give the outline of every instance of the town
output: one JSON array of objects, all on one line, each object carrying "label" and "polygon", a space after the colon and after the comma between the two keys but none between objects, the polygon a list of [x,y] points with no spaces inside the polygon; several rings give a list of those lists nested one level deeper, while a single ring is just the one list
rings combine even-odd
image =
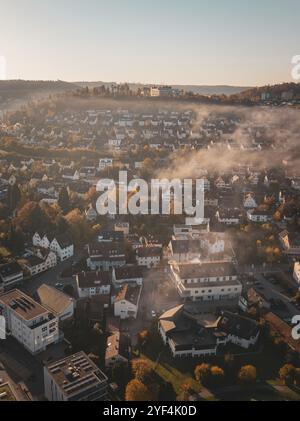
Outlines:
[{"label": "town", "polygon": [[[113,98],[75,92],[32,101],[18,109],[4,113],[0,123],[1,150],[0,155],[0,314],[5,319],[6,339],[0,341],[0,399],[65,401],[88,400],[180,400],[184,401],[242,399],[298,400],[300,396],[300,343],[292,337],[292,320],[300,311],[300,173],[296,154],[299,111],[296,107],[274,107],[266,103],[249,107],[244,105],[204,104],[177,100],[178,91],[164,89],[150,93],[155,99],[128,97]],[[96,206],[100,194],[97,187],[100,180],[112,180],[116,189],[121,191],[120,172],[125,172],[132,187],[141,179],[150,186],[153,179],[175,178],[201,180],[204,187],[204,216],[194,225],[186,224],[186,213],[151,214],[148,203],[151,194],[145,198],[147,210],[134,215],[129,212],[101,215]],[[169,201],[174,205],[174,191],[169,190]],[[130,198],[132,190],[125,193]]]}]

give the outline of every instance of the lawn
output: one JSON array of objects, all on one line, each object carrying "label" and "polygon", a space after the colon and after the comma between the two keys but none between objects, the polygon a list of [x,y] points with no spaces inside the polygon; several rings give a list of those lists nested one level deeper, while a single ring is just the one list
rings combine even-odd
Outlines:
[{"label": "lawn", "polygon": [[[178,395],[181,390],[181,386],[188,381],[193,390],[197,393],[201,391],[201,385],[193,378],[193,371],[191,368],[191,364],[186,365],[184,361],[177,361],[172,358],[163,344],[158,334],[152,332],[151,339],[141,352],[139,357],[148,361],[157,375],[165,382],[171,384],[175,394]],[[193,361],[193,368],[195,364]]]},{"label": "lawn", "polygon": [[196,380],[192,378],[190,374],[181,372],[178,369],[163,361],[158,362],[154,361],[146,355],[142,353],[139,357],[148,361],[151,365],[156,374],[164,381],[171,384],[176,395],[180,394],[181,387],[184,383],[189,382],[191,387],[194,391],[199,393],[201,390],[201,385]]},{"label": "lawn", "polygon": [[11,256],[11,252],[5,247],[1,246],[3,247],[0,247],[0,257],[5,258],[7,258]]},{"label": "lawn", "polygon": [[[7,385],[4,385],[0,386],[0,402],[3,401],[14,401],[16,400],[9,386]],[[5,394],[5,396],[1,397],[2,394]]]}]

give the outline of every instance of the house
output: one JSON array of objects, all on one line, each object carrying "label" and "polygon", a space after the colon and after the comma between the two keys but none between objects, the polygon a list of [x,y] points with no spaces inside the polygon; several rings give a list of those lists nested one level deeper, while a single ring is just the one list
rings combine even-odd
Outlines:
[{"label": "house", "polygon": [[218,177],[215,181],[214,184],[217,189],[224,189],[226,187],[226,183],[222,177]]},{"label": "house", "polygon": [[162,251],[160,247],[151,247],[147,246],[145,247],[141,247],[136,250],[137,256],[137,262],[139,266],[142,266],[147,268],[150,269],[159,265],[161,260],[161,251]]},{"label": "house", "polygon": [[54,237],[47,234],[44,232],[37,232],[33,235],[32,240],[32,242],[34,247],[40,247],[45,249],[49,249],[50,247],[51,242],[53,238]]},{"label": "house", "polygon": [[67,234],[61,234],[56,236],[53,234],[49,234],[37,232],[33,235],[32,242],[35,247],[40,247],[45,249],[49,249],[55,253],[60,260],[60,261],[64,261],[68,259],[74,255],[74,245],[73,243]]},{"label": "house", "polygon": [[199,235],[203,233],[209,232],[210,230],[209,222],[208,222],[201,225],[194,226],[186,225],[174,225],[173,228],[173,233],[176,238],[182,235],[186,236],[188,234],[192,236],[197,235]]},{"label": "house", "polygon": [[42,195],[47,195],[53,197],[55,194],[55,187],[51,182],[47,181],[41,181],[37,183],[36,188],[37,192]]},{"label": "house", "polygon": [[36,354],[46,350],[48,346],[54,343],[58,343],[61,338],[59,333],[58,324],[58,318],[49,310],[35,301],[31,297],[20,291],[15,289],[0,296],[0,312],[5,318],[7,331],[32,354]]},{"label": "house", "polygon": [[108,271],[93,271],[91,272],[81,272],[76,275],[76,282],[78,295],[80,299],[85,298],[90,298],[94,296],[101,295],[110,296],[111,292],[112,282],[112,273]]},{"label": "house", "polygon": [[124,241],[124,233],[121,231],[102,231],[98,236],[98,242],[118,242],[123,243]]},{"label": "house", "polygon": [[60,322],[64,322],[73,318],[74,314],[75,300],[66,294],[48,285],[44,284],[37,289],[37,294],[39,301],[41,305],[47,308],[57,316]]},{"label": "house", "polygon": [[245,199],[244,198],[244,202],[243,205],[245,209],[253,209],[257,208],[257,204],[253,196],[251,195],[247,195]]},{"label": "house", "polygon": [[64,261],[74,256],[74,245],[68,235],[64,234],[60,234],[60,235],[55,236],[50,245],[50,250],[54,251],[61,261]]},{"label": "house", "polygon": [[80,179],[80,175],[79,171],[71,168],[66,168],[62,171],[61,175],[64,180],[78,181]]},{"label": "house", "polygon": [[[158,329],[164,343],[169,349],[174,358],[183,357],[193,357],[191,358],[200,357],[215,356],[221,341],[214,333],[213,329],[206,329],[199,323],[188,316],[184,311],[184,306],[181,305],[169,310],[162,315],[159,320]],[[213,317],[213,322],[216,320]]]},{"label": "house", "polygon": [[125,284],[119,292],[115,298],[114,305],[114,315],[122,320],[127,319],[136,319],[137,317],[139,307],[139,303],[142,290],[142,286],[139,285],[135,286],[130,286],[129,284]]},{"label": "house", "polygon": [[96,175],[96,168],[94,167],[81,167],[79,170],[80,179],[81,178],[94,178]]},{"label": "house", "polygon": [[85,212],[86,217],[88,221],[93,222],[97,220],[98,216],[98,214],[94,207],[91,204],[88,209]]},{"label": "house", "polygon": [[23,276],[23,271],[20,265],[15,261],[1,265],[0,266],[0,288],[4,290],[5,291],[15,287],[15,286],[20,284],[23,280],[24,274]]},{"label": "house", "polygon": [[190,301],[205,302],[209,302],[213,303],[219,301],[234,300],[238,301],[242,291],[242,285],[239,280],[237,272],[235,267],[232,263],[226,262],[187,263],[183,264],[179,264],[171,262],[170,265],[170,276],[180,296],[185,299]]},{"label": "house", "polygon": [[251,209],[253,210],[247,210],[247,217],[249,221],[257,223],[264,223],[271,222],[273,218],[273,212],[268,210]]},{"label": "house", "polygon": [[260,333],[260,329],[256,321],[227,311],[225,311],[217,322],[217,330],[222,333],[226,335],[226,342],[233,343],[231,344],[237,345],[245,349],[249,349],[257,343]]},{"label": "house", "polygon": [[125,237],[129,235],[130,226],[129,223],[125,222],[117,222],[119,223],[115,223],[114,227],[114,231],[117,232],[123,232],[123,233]]},{"label": "house", "polygon": [[100,171],[102,171],[106,169],[106,168],[110,168],[113,167],[113,159],[111,158],[101,158],[99,161],[99,167],[98,167]]},{"label": "house", "polygon": [[107,339],[107,345],[105,355],[105,365],[106,369],[110,369],[118,364],[128,364],[130,357],[130,338],[126,335],[120,331],[116,331],[110,335]]},{"label": "house", "polygon": [[124,243],[115,242],[109,241],[107,242],[93,243],[88,245],[88,254],[87,265],[90,270],[105,270],[107,271],[115,267],[120,267],[126,264]]},{"label": "house", "polygon": [[216,217],[219,223],[229,226],[236,225],[240,224],[241,220],[241,213],[240,209],[236,208],[232,208],[234,209],[221,209],[216,212]]},{"label": "house", "polygon": [[48,401],[108,401],[108,380],[106,376],[91,360],[83,351],[74,354],[69,356],[61,360],[51,363],[44,367],[44,394]]},{"label": "house", "polygon": [[171,259],[179,263],[184,262],[188,262],[196,259],[201,260],[208,260],[214,257],[220,259],[224,257],[225,245],[224,233],[216,233],[209,232],[202,234],[193,236],[187,235],[185,236],[181,235],[177,237],[175,236],[173,237],[168,246],[169,252],[170,250]]},{"label": "house", "polygon": [[142,267],[134,265],[126,265],[119,268],[114,268],[112,271],[112,278],[114,285],[119,286],[125,284],[131,284],[140,285],[140,287],[143,283],[143,271]]},{"label": "house", "polygon": [[69,194],[74,193],[76,193],[77,196],[83,199],[85,199],[88,192],[89,192],[91,185],[86,181],[83,180],[79,181],[74,181],[69,183],[67,189]]},{"label": "house", "polygon": [[296,232],[289,232],[285,230],[280,233],[279,236],[280,241],[283,248],[283,252],[286,254],[290,255],[299,256],[300,254],[300,234]]},{"label": "house", "polygon": [[143,161],[136,161],[134,165],[135,167],[135,169],[139,169],[143,168]]},{"label": "house", "polygon": [[56,266],[57,264],[57,258],[55,253],[51,251],[45,250],[46,252],[42,254],[41,250],[37,251],[38,255],[32,254],[28,255],[23,259],[22,264],[24,270],[28,272],[30,276],[34,276]]},{"label": "house", "polygon": [[299,286],[300,289],[300,262],[295,262],[294,267],[294,269],[293,276],[295,280]]},{"label": "house", "polygon": [[158,328],[161,337],[165,345],[169,347],[171,353],[174,358],[190,357],[194,358],[221,355],[226,344],[232,343],[244,349],[248,349],[256,344],[260,333],[260,329],[256,322],[250,319],[228,312],[224,312],[219,318],[213,314],[192,314],[187,311],[183,304],[165,312],[159,319]]}]

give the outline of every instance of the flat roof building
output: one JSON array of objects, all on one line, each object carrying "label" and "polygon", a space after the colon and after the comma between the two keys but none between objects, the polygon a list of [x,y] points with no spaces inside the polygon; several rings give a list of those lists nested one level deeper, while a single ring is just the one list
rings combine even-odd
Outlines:
[{"label": "flat roof building", "polygon": [[104,401],[108,400],[108,380],[106,376],[91,360],[82,350],[81,352],[74,354],[63,359],[50,364],[44,367],[44,379],[45,397],[50,401]]}]

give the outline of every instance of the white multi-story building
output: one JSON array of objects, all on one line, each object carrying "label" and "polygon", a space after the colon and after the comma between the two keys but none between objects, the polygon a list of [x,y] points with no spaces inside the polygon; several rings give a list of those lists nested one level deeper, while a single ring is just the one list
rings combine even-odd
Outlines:
[{"label": "white multi-story building", "polygon": [[39,304],[22,292],[16,289],[0,295],[0,311],[5,318],[7,331],[31,353],[36,354],[45,350],[50,345],[58,342],[60,338],[58,324],[58,318],[45,307]]},{"label": "white multi-story building", "polygon": [[160,95],[160,89],[157,87],[151,87],[150,90],[150,96],[153,97],[159,97]]},{"label": "white multi-story building", "polygon": [[25,270],[27,270],[30,274],[30,276],[34,276],[47,270],[56,266],[57,264],[57,257],[55,253],[51,251],[47,252],[47,253],[43,255],[33,255],[33,254],[26,257],[23,261],[23,265]]},{"label": "white multi-story building", "polygon": [[131,318],[136,320],[138,312],[139,304],[142,288],[141,286],[130,286],[129,284],[125,284],[122,288],[118,294],[115,299],[114,306],[114,315],[121,318],[122,320]]},{"label": "white multi-story building", "polygon": [[90,272],[82,272],[76,275],[77,290],[79,298],[90,298],[97,295],[110,295],[111,291],[112,281],[112,273],[108,271],[94,271]]},{"label": "white multi-story building", "polygon": [[112,280],[115,286],[119,286],[125,284],[143,285],[143,268],[139,266],[133,265],[126,265],[120,268],[114,268],[112,271]]},{"label": "white multi-story building", "polygon": [[55,252],[61,261],[67,260],[67,259],[71,258],[74,254],[74,246],[71,240],[65,235],[60,235],[56,237],[55,237],[51,243],[50,248],[51,250]]},{"label": "white multi-story building", "polygon": [[232,263],[224,262],[210,262],[206,263],[193,264],[189,263],[184,264],[170,263],[170,271],[171,277],[181,297],[194,301],[213,302],[215,301],[239,299],[242,292],[242,285],[238,279],[238,275],[234,266]]},{"label": "white multi-story building", "polygon": [[108,380],[104,373],[98,368],[84,352],[80,352],[50,364],[44,367],[44,394],[48,401],[106,401],[108,398]]},{"label": "white multi-story building", "polygon": [[141,247],[137,249],[137,262],[139,266],[143,266],[149,269],[153,268],[158,266],[161,260],[161,251],[162,251],[160,247]]},{"label": "white multi-story building", "polygon": [[36,232],[32,239],[34,246],[49,249],[55,253],[60,260],[60,261],[64,261],[74,256],[74,244],[68,236],[63,234],[56,236],[51,235],[47,234],[43,234]]},{"label": "white multi-story building", "polygon": [[125,265],[126,261],[124,244],[122,243],[111,241],[105,242],[95,242],[88,245],[88,254],[87,265],[89,269],[95,271],[99,270],[103,270],[107,271],[115,267],[120,267]]}]

